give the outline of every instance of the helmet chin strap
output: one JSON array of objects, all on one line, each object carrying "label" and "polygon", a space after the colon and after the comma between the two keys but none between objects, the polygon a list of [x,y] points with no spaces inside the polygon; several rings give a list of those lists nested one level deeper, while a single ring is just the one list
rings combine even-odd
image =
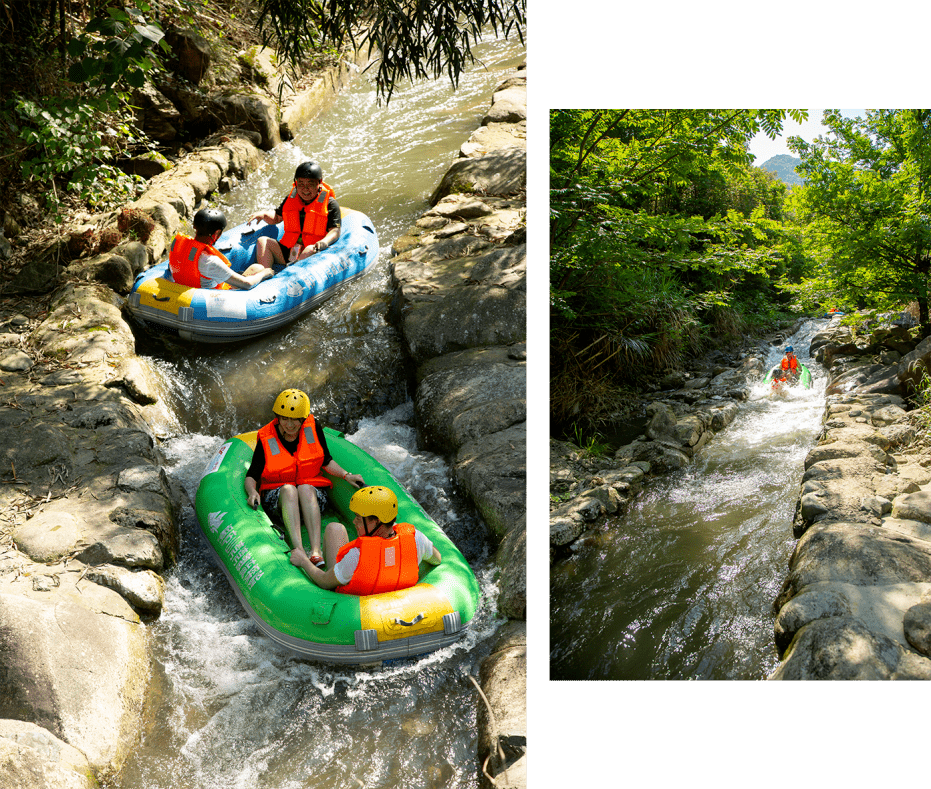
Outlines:
[{"label": "helmet chin strap", "polygon": [[370,533],[367,526],[367,518],[363,518],[363,528],[366,537],[371,537],[375,535],[382,525],[381,522],[376,520],[376,526]]}]

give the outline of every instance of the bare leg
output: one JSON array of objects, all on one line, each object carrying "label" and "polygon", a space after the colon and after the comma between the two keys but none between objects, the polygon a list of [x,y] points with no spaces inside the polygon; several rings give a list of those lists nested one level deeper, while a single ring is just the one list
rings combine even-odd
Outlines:
[{"label": "bare leg", "polygon": [[248,277],[258,273],[262,272],[266,267],[258,263],[254,263],[247,268],[241,276]]},{"label": "bare leg", "polygon": [[311,556],[322,556],[321,547],[321,516],[316,491],[313,486],[304,484],[298,487],[297,491],[300,503],[300,508],[303,515],[304,524],[308,532],[311,545]]},{"label": "bare leg", "polygon": [[293,485],[283,485],[279,493],[279,508],[293,549],[300,549],[299,553],[304,556],[303,544],[301,536],[301,524],[298,491]]},{"label": "bare leg", "polygon": [[274,240],[266,236],[262,236],[256,243],[256,263],[265,268],[270,268],[276,263],[283,266],[285,263],[279,244]]},{"label": "bare leg", "polygon": [[326,565],[329,570],[335,566],[338,550],[349,542],[347,530],[343,524],[335,521],[328,524],[326,528],[325,538],[326,560]]}]

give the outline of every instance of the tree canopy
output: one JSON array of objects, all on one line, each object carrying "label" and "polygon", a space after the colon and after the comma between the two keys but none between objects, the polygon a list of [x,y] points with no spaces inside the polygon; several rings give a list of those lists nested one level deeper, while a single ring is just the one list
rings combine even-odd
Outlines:
[{"label": "tree canopy", "polygon": [[776,280],[783,275],[787,260],[783,247],[791,241],[782,225],[786,186],[771,174],[752,166],[747,144],[758,131],[776,137],[787,114],[802,120],[806,112],[793,110],[553,110],[550,121],[550,231],[552,358],[554,419],[565,421],[587,408],[602,381],[633,381],[644,372],[676,365],[683,353],[716,336],[741,332],[752,313],[767,311]]},{"label": "tree canopy", "polygon": [[789,143],[801,158],[806,187],[800,194],[799,210],[810,252],[819,264],[808,284],[810,292],[842,294],[854,305],[883,307],[917,301],[924,333],[931,333],[928,300],[929,274],[931,270],[931,110],[924,109],[868,110],[865,117],[845,118],[839,110],[826,110],[823,121],[829,132],[811,143],[794,136]]}]

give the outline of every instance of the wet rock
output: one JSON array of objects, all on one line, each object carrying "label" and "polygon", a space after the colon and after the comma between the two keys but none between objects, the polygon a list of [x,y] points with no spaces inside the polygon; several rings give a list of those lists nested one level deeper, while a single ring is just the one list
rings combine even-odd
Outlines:
[{"label": "wet rock", "polygon": [[664,441],[676,442],[678,438],[677,433],[678,421],[675,412],[666,404],[659,402],[649,404],[646,412],[653,415],[646,429],[646,437],[653,441]]},{"label": "wet rock", "polygon": [[[489,706],[481,703],[478,708],[478,762],[487,766],[486,772],[493,777],[495,787],[500,789],[526,786],[526,759],[527,715],[525,697],[527,676],[526,643],[526,625],[522,622],[509,622],[500,632],[491,656],[483,662],[479,677],[479,682]],[[484,777],[481,786],[488,787],[493,785]]]}]

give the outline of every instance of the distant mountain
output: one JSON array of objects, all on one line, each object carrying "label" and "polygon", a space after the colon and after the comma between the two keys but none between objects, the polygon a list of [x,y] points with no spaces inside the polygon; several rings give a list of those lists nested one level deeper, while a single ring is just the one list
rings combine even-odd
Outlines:
[{"label": "distant mountain", "polygon": [[762,164],[759,168],[775,173],[782,181],[788,185],[800,185],[804,183],[803,179],[794,171],[796,166],[802,161],[798,158],[785,154],[781,154],[772,157]]}]

